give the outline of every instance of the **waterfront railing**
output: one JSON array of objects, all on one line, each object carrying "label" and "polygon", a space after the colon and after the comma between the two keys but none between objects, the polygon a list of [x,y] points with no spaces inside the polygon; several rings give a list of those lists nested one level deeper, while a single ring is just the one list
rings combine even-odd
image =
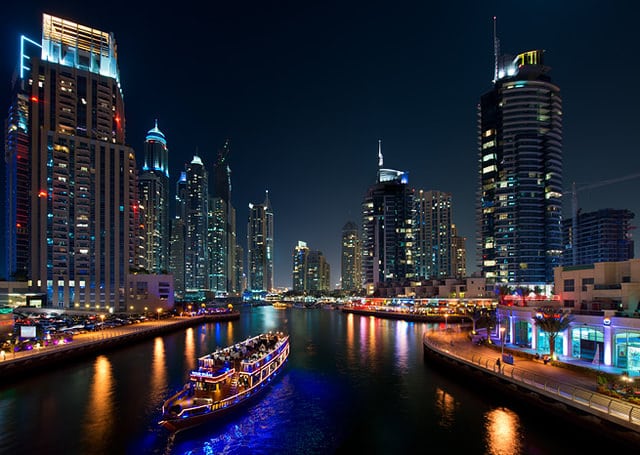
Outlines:
[{"label": "waterfront railing", "polygon": [[425,346],[442,355],[509,381],[523,387],[559,401],[590,412],[601,417],[606,417],[636,431],[640,431],[640,407],[628,402],[570,384],[560,382],[551,377],[514,366],[503,362],[499,366],[496,362],[495,357],[491,358],[474,354],[466,355],[459,350],[454,349],[449,343],[441,342],[425,332],[423,339]]}]

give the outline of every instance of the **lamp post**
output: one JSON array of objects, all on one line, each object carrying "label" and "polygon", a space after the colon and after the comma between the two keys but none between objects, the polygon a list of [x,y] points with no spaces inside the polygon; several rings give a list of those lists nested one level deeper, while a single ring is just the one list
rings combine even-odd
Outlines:
[{"label": "lamp post", "polygon": [[503,327],[500,327],[500,331],[501,347],[501,360],[504,360],[504,352],[505,334],[505,330],[507,330]]},{"label": "lamp post", "polygon": [[162,313],[162,308],[158,308],[157,311],[157,318],[159,322],[160,316],[161,311]]},{"label": "lamp post", "polygon": [[448,313],[445,313],[444,318],[445,316],[445,331],[448,331]]}]

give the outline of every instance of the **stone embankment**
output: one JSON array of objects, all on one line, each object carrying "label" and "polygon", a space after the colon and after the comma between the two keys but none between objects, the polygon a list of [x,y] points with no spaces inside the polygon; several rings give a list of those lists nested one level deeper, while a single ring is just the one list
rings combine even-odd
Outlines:
[{"label": "stone embankment", "polygon": [[176,317],[167,319],[153,320],[138,324],[134,324],[82,334],[75,335],[73,341],[67,344],[14,353],[5,353],[4,359],[0,359],[0,382],[4,385],[13,380],[18,380],[26,375],[36,374],[47,371],[65,362],[76,361],[89,356],[96,355],[140,341],[173,332],[207,322],[218,322],[239,319],[240,315],[238,311],[227,312],[190,317]]}]

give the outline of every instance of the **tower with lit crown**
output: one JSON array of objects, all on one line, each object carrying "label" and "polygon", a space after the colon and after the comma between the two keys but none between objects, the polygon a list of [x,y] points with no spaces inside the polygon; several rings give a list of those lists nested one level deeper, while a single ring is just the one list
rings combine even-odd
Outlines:
[{"label": "tower with lit crown", "polygon": [[256,292],[270,292],[274,287],[273,263],[274,241],[274,223],[273,214],[267,190],[265,197],[265,201],[261,204],[249,204],[249,214],[247,232],[247,286],[249,291]]},{"label": "tower with lit crown", "polygon": [[532,50],[512,57],[500,54],[497,38],[494,37],[495,66],[493,88],[481,97],[478,107],[478,149],[477,252],[478,264],[488,283],[503,284],[544,284],[553,282],[553,268],[559,265],[562,252],[561,209],[562,185],[562,102],[559,88],[552,83],[543,60],[544,50]]},{"label": "tower with lit crown", "polygon": [[412,256],[413,232],[413,191],[408,184],[408,176],[406,172],[383,168],[383,158],[381,148],[381,142],[379,142],[378,157],[378,170],[376,183],[369,188],[364,198],[362,206],[362,266],[363,280],[370,293],[381,283],[411,279],[415,272]]},{"label": "tower with lit crown", "polygon": [[46,294],[47,305],[59,308],[92,308],[126,310],[127,275],[136,257],[137,197],[135,154],[126,144],[124,104],[117,62],[117,47],[112,34],[43,13],[42,41],[38,43],[23,36],[12,105],[9,112],[5,154],[7,165],[7,243],[8,274],[15,279],[27,279],[33,291]]},{"label": "tower with lit crown", "polygon": [[156,119],[154,128],[148,131],[144,146],[144,163],[139,179],[139,191],[140,205],[144,208],[142,224],[145,263],[143,265],[149,272],[157,274],[164,273],[169,269],[169,245],[170,241],[169,208],[169,179],[167,142],[165,136],[158,128],[158,123]]}]

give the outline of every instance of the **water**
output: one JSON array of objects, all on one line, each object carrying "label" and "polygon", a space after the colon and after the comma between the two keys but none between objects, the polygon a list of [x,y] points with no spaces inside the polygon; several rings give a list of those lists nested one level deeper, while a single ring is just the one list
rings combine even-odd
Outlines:
[{"label": "water", "polygon": [[[244,308],[238,321],[204,324],[24,379],[19,383],[0,388],[0,453],[41,454],[249,454],[402,453],[541,454],[589,452],[602,441],[598,431],[586,432],[569,421],[557,419],[495,395],[466,377],[456,377],[424,362],[421,340],[423,332],[442,328],[437,324],[413,323],[344,314],[337,310]],[[291,334],[291,353],[285,370],[261,398],[221,421],[173,436],[157,425],[162,401],[183,386],[199,355],[267,330],[282,330]],[[607,441],[609,451],[618,449],[614,443]]]}]

